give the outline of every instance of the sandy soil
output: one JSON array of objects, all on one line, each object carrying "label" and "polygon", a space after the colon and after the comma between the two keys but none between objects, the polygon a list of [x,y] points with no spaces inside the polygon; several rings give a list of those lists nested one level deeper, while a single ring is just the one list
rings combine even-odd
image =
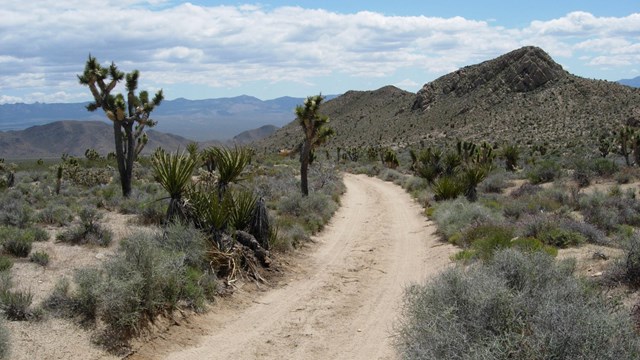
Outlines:
[{"label": "sandy soil", "polygon": [[252,293],[253,299],[235,302],[243,297],[235,295],[220,302],[206,315],[194,318],[180,326],[173,326],[165,333],[142,345],[129,358],[134,360],[151,359],[392,359],[396,357],[392,346],[393,326],[398,314],[404,289],[409,283],[421,281],[436,274],[450,264],[449,256],[456,251],[454,247],[442,243],[434,234],[435,226],[421,214],[422,209],[400,188],[390,183],[360,175],[344,175],[347,191],[342,200],[342,205],[326,229],[314,239],[317,243],[307,255],[295,260],[298,264],[291,266],[295,271],[273,289]]},{"label": "sandy soil", "polygon": [[[55,235],[64,229],[55,227],[47,228],[52,238],[46,242],[33,243],[33,251],[46,251],[50,256],[50,264],[45,268],[29,261],[28,259],[16,259],[11,271],[15,290],[30,291],[33,295],[33,307],[38,307],[44,299],[50,295],[57,281],[63,277],[71,279],[77,269],[98,266],[109,258],[117,249],[120,240],[135,231],[151,231],[153,229],[130,224],[135,215],[125,215],[114,213],[109,213],[100,221],[113,232],[113,243],[107,248],[95,246],[76,246],[55,242]],[[69,320],[46,316],[43,320],[35,322],[21,321],[4,321],[11,334],[11,360],[54,359],[118,359],[91,341],[91,329],[86,329]]]}]

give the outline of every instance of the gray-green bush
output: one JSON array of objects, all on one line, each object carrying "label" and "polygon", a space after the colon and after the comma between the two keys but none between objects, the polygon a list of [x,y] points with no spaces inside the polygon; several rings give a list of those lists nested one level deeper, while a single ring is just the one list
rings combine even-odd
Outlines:
[{"label": "gray-green bush", "polygon": [[572,276],[572,266],[565,262],[557,263],[549,256],[541,252],[523,253],[510,249],[496,252],[490,263],[477,263],[466,269],[458,267],[445,270],[440,276],[425,285],[413,285],[407,289],[404,302],[403,315],[397,329],[396,345],[403,359],[632,359],[640,357],[640,340],[635,333],[628,312],[615,307],[606,297]]}]

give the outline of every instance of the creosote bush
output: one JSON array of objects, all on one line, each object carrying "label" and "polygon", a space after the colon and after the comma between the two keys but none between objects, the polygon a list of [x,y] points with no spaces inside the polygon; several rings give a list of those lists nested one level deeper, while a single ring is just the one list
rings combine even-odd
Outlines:
[{"label": "creosote bush", "polygon": [[70,228],[58,234],[56,239],[61,242],[70,243],[74,245],[89,244],[97,245],[105,247],[111,243],[112,239],[112,235],[111,231],[105,228],[98,222],[102,216],[95,208],[89,207],[83,207],[79,213],[80,220],[80,224]]},{"label": "creosote bush", "polygon": [[571,263],[554,262],[553,258],[541,252],[523,253],[508,249],[496,252],[491,262],[475,264],[466,269],[459,267],[445,270],[440,276],[424,285],[413,285],[408,288],[405,295],[402,319],[397,329],[396,345],[403,359],[632,359],[640,356],[640,340],[634,330],[627,312],[613,306],[610,300],[573,276]]}]

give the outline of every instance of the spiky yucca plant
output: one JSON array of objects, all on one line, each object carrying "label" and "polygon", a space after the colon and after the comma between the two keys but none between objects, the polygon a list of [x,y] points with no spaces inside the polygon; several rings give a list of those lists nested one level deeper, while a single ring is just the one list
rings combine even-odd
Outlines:
[{"label": "spiky yucca plant", "polygon": [[434,197],[436,201],[455,199],[463,193],[465,189],[463,184],[457,177],[453,176],[442,176],[437,179],[433,184],[432,188],[434,192]]},{"label": "spiky yucca plant", "polygon": [[502,152],[501,154],[505,161],[505,167],[507,171],[512,171],[512,172],[516,170],[518,166],[518,162],[520,158],[520,150],[518,146],[513,144],[507,144],[502,148]]},{"label": "spiky yucca plant", "polygon": [[242,180],[241,175],[247,165],[251,162],[252,153],[249,148],[235,147],[231,149],[224,147],[215,147],[207,149],[207,152],[212,159],[218,172],[218,178],[217,183],[219,197],[222,198],[228,187],[232,183]]},{"label": "spiky yucca plant", "polygon": [[471,202],[475,202],[477,199],[477,187],[479,183],[483,181],[486,177],[488,172],[486,168],[479,166],[475,166],[463,170],[459,175],[461,183],[464,189],[464,193],[466,198]]},{"label": "spiky yucca plant", "polygon": [[185,219],[185,213],[181,203],[183,194],[190,182],[191,176],[196,164],[196,162],[194,158],[183,153],[177,153],[170,154],[164,151],[157,151],[152,158],[152,164],[157,180],[165,190],[169,193],[170,201],[166,218],[168,222],[178,216]]}]

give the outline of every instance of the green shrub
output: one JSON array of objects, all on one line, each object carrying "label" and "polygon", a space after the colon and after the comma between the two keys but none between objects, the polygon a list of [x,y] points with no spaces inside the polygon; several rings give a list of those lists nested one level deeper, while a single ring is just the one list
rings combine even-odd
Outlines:
[{"label": "green shrub", "polygon": [[640,340],[635,333],[627,311],[613,307],[609,299],[597,292],[590,290],[572,276],[570,263],[555,263],[553,258],[541,252],[526,254],[509,249],[496,252],[491,262],[474,264],[467,268],[459,267],[448,269],[435,279],[424,285],[413,285],[406,290],[403,311],[395,343],[403,359],[630,359],[640,357]]},{"label": "green shrub", "polygon": [[549,160],[544,160],[533,166],[527,173],[527,177],[532,184],[538,184],[543,183],[550,182],[556,179],[560,176],[561,172],[560,165],[556,162]]},{"label": "green shrub", "polygon": [[11,338],[10,333],[3,321],[0,321],[0,359],[10,359],[11,351]]},{"label": "green shrub", "polygon": [[507,178],[507,174],[503,172],[493,172],[486,177],[479,185],[479,189],[483,192],[488,193],[502,193],[509,185]]},{"label": "green shrub", "polygon": [[518,250],[522,252],[532,253],[533,252],[542,251],[556,258],[558,251],[556,247],[546,245],[541,241],[535,238],[529,237],[520,237],[512,240],[511,243],[511,247]]},{"label": "green shrub", "polygon": [[44,229],[37,227],[30,227],[26,229],[25,230],[26,234],[25,236],[29,239],[36,242],[41,242],[48,241],[50,237],[49,233]]},{"label": "green shrub", "polygon": [[25,238],[13,238],[6,240],[3,244],[4,249],[9,253],[15,256],[20,257],[27,257],[31,251],[32,247],[32,241]]},{"label": "green shrub", "polygon": [[13,261],[9,257],[2,255],[0,255],[0,272],[4,272],[10,269],[13,265]]},{"label": "green shrub", "polygon": [[609,177],[614,175],[619,171],[619,167],[615,161],[608,159],[601,158],[597,158],[590,162],[590,167],[593,172],[599,176],[605,177]]},{"label": "green shrub", "polygon": [[40,211],[37,216],[37,222],[52,225],[63,226],[68,225],[73,219],[73,214],[71,210],[67,207],[62,205],[56,204],[50,204]]},{"label": "green shrub", "polygon": [[166,227],[162,236],[156,236],[158,244],[161,248],[171,252],[183,253],[185,264],[192,267],[201,268],[205,267],[207,259],[207,252],[209,245],[207,238],[202,232],[192,226],[189,226],[177,223],[172,223]]},{"label": "green shrub", "polygon": [[0,294],[0,306],[8,320],[21,321],[28,320],[33,313],[30,308],[33,298],[32,292],[14,291],[5,291]]},{"label": "green shrub", "polygon": [[621,225],[625,225],[640,226],[640,200],[633,197],[627,196],[621,192],[608,195],[596,191],[593,195],[582,197],[579,202],[579,208],[583,215],[586,222],[592,224],[598,228],[607,232],[612,232]]},{"label": "green shrub", "polygon": [[58,316],[72,316],[73,314],[74,307],[70,292],[70,282],[68,278],[64,277],[58,279],[51,294],[43,301],[43,308],[52,313]]},{"label": "green shrub", "polygon": [[545,243],[559,248],[566,248],[566,247],[579,245],[585,242],[586,240],[582,234],[572,231],[560,228],[551,228],[545,230],[538,234],[538,238]]},{"label": "green shrub", "polygon": [[461,232],[467,227],[477,223],[483,223],[490,222],[495,223],[499,222],[503,219],[500,213],[495,212],[483,205],[478,203],[472,203],[467,200],[459,197],[458,199],[439,202],[432,214],[432,218],[438,226],[438,231],[444,235],[447,240],[455,234]]},{"label": "green shrub", "polygon": [[94,208],[88,207],[84,207],[79,214],[81,224],[72,227],[60,233],[56,236],[56,240],[61,242],[70,243],[74,245],[87,244],[91,244],[106,247],[112,242],[112,235],[111,231],[101,226],[97,221],[103,216]]},{"label": "green shrub", "polygon": [[49,264],[50,260],[50,258],[49,254],[43,251],[37,251],[30,255],[30,261],[42,266],[45,267]]},{"label": "green shrub", "polygon": [[[104,291],[110,291],[110,289],[102,287],[102,272],[96,268],[86,268],[75,271],[74,278],[77,287],[76,291],[70,297],[73,313],[81,316],[84,321],[91,321],[95,319],[97,315],[99,299]],[[64,283],[58,291],[62,294],[64,294]],[[64,300],[64,295],[59,297]]]}]

